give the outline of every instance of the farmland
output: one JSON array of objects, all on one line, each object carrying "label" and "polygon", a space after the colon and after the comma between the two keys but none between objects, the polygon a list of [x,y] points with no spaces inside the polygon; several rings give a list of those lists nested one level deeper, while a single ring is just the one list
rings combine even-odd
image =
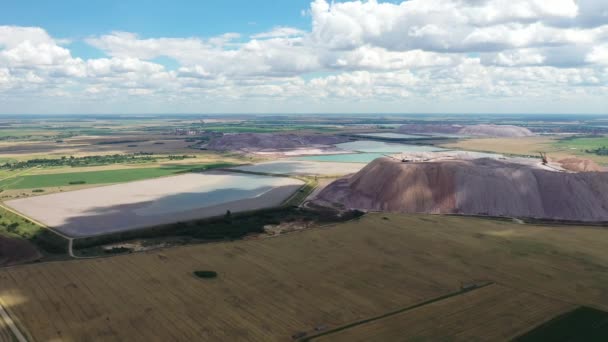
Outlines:
[{"label": "farmland", "polygon": [[608,138],[574,138],[563,139],[556,136],[540,136],[542,137],[508,138],[485,138],[465,139],[440,145],[447,148],[496,153],[517,155],[536,156],[540,152],[546,152],[550,158],[557,159],[572,157],[584,157],[595,161],[600,164],[608,165],[608,156],[602,156],[591,153],[587,153],[586,150],[596,149],[604,146],[608,146]]},{"label": "farmland", "polygon": [[70,172],[51,174],[42,174],[19,176],[0,181],[0,187],[8,190],[15,189],[29,189],[67,186],[81,184],[103,184],[127,182],[172,175],[187,172],[194,170],[203,170],[221,167],[227,167],[233,165],[229,163],[215,163],[211,164],[179,165],[171,165],[147,168],[143,167],[112,170],[77,172]]},{"label": "farmland", "polygon": [[[315,327],[328,330],[440,297],[459,290],[463,282],[492,281],[492,285],[385,318],[414,328],[411,335],[440,339],[466,340],[471,336],[483,341],[517,336],[579,305],[608,310],[606,230],[602,228],[523,225],[508,221],[446,216],[369,214],[357,221],[270,238],[192,246],[99,259],[28,265],[0,270],[0,300],[24,333],[33,341],[60,339],[64,341],[177,339],[182,340],[286,340],[298,332],[315,333]],[[375,324],[357,326],[358,331],[371,339],[394,336],[396,323],[387,323],[386,328]],[[200,279],[192,274],[199,269],[217,272],[216,279]],[[436,316],[446,324],[433,331],[431,318]],[[401,338],[408,338],[408,330],[401,330]]]},{"label": "farmland", "polygon": [[468,341],[479,339],[478,331],[483,330],[488,332],[483,336],[483,340],[494,341],[511,340],[531,327],[542,323],[557,313],[561,313],[575,307],[571,304],[532,293],[506,287],[502,285],[493,284],[486,287],[415,308],[395,315],[311,339],[315,341],[369,341],[373,340],[396,341],[407,332],[408,339],[417,340],[440,340],[450,335],[453,340]]},{"label": "farmland", "polygon": [[603,136],[599,137],[593,136],[595,137],[575,137],[567,139],[563,139],[559,140],[558,144],[563,146],[567,148],[575,149],[585,151],[583,150],[588,150],[595,149],[608,146],[608,137]]}]

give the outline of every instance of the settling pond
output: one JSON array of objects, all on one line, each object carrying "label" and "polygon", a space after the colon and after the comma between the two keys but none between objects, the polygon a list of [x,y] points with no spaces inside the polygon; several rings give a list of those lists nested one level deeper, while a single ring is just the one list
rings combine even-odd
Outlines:
[{"label": "settling pond", "polygon": [[375,141],[367,141],[363,140],[337,144],[336,147],[345,151],[351,151],[355,153],[341,154],[332,154],[309,156],[305,156],[293,158],[294,160],[305,161],[329,162],[348,163],[368,163],[387,154],[393,154],[413,152],[432,152],[445,151],[445,149],[428,145],[418,145],[390,143]]},{"label": "settling pond", "polygon": [[223,215],[226,211],[237,212],[253,210],[276,206],[281,204],[303,185],[303,181],[285,177],[274,177],[224,172],[208,172],[204,173],[194,173],[107,186],[7,201],[7,205],[21,213],[61,232],[72,237],[85,237],[130,230],[149,226]]}]

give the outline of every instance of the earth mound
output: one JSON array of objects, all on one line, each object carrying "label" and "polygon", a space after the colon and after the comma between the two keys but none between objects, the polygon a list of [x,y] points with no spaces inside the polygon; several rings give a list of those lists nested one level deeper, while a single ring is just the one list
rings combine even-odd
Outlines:
[{"label": "earth mound", "polygon": [[468,136],[483,137],[525,137],[535,135],[529,129],[522,127],[510,125],[500,125],[484,124],[465,126],[445,124],[415,124],[411,125],[403,125],[398,130],[403,133],[416,134],[429,134],[433,133],[444,134],[452,134]]},{"label": "earth mound", "polygon": [[407,124],[399,127],[398,130],[400,132],[410,134],[429,134],[433,133],[446,134],[458,134],[459,132],[464,126],[459,125],[445,124]]},{"label": "earth mound", "polygon": [[602,167],[595,162],[591,160],[581,158],[572,157],[568,158],[565,158],[557,161],[557,163],[561,165],[561,167],[567,170],[577,172],[600,172],[604,170]]},{"label": "earth mound", "polygon": [[342,206],[351,209],[412,213],[435,213],[524,217],[579,221],[608,221],[608,173],[574,173],[547,171],[536,167],[487,158],[467,160],[445,160],[434,162],[420,162],[404,163],[388,158],[378,158],[353,176],[335,181],[319,193],[316,201],[320,204]]},{"label": "earth mound", "polygon": [[349,139],[345,137],[318,134],[318,135],[279,134],[257,133],[243,133],[241,134],[227,134],[212,140],[207,146],[208,149],[213,150],[226,151],[230,150],[257,151],[288,150],[309,147],[329,146],[349,141]]},{"label": "earth mound", "polygon": [[510,125],[501,125],[479,124],[480,125],[467,126],[463,128],[459,132],[459,134],[464,135],[477,136],[500,137],[525,137],[534,135],[529,129],[522,127]]}]

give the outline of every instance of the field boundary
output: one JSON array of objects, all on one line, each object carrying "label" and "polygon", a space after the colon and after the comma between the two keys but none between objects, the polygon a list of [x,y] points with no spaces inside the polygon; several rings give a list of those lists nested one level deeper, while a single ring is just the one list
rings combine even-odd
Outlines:
[{"label": "field boundary", "polygon": [[8,313],[6,309],[5,310],[3,306],[1,300],[0,301],[0,319],[3,319],[8,326],[13,335],[14,338],[19,342],[26,342],[28,341],[23,334],[19,329]]},{"label": "field boundary", "polygon": [[496,283],[492,281],[490,281],[485,283],[462,288],[458,291],[454,292],[424,301],[423,302],[376,316],[351,323],[314,335],[299,339],[299,341],[304,342],[312,341],[320,337],[325,336],[342,331],[361,325],[379,320],[405,312],[419,308],[423,306],[444,300],[453,297],[457,296],[490,286]]},{"label": "field boundary", "polygon": [[0,208],[12,213],[23,218],[24,219],[28,220],[44,229],[49,231],[55,234],[68,241],[68,252],[69,256],[76,259],[80,258],[73,253],[73,242],[74,238],[68,236],[30,217],[21,213],[18,211],[8,206],[4,202],[0,202]]}]

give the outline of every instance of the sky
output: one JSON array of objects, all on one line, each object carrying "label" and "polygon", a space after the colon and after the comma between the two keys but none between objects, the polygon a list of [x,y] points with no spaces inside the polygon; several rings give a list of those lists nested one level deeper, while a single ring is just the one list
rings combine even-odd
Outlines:
[{"label": "sky", "polygon": [[205,1],[31,0],[5,0],[0,5],[0,114],[259,113],[569,113],[608,114],[608,0],[462,0],[356,1],[297,0],[281,1],[255,0]]}]

